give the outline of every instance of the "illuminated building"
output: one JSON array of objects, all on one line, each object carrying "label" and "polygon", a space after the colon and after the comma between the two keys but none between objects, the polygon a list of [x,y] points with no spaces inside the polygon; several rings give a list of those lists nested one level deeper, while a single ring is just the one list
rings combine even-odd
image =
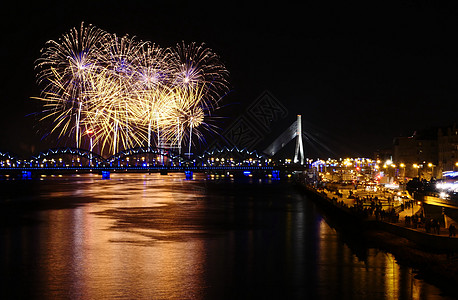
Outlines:
[{"label": "illuminated building", "polygon": [[455,123],[454,125],[447,128],[438,130],[438,171],[444,172],[449,171],[458,171],[457,161],[458,163],[458,130]]}]

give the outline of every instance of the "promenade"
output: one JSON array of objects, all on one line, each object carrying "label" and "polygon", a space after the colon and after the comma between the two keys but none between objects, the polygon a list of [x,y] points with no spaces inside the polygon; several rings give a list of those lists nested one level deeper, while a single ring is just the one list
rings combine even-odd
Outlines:
[{"label": "promenade", "polygon": [[[406,192],[399,195],[397,191],[390,191],[386,189],[376,189],[369,191],[364,187],[358,187],[356,188],[347,186],[341,187],[335,185],[330,188],[320,188],[315,191],[325,197],[336,205],[350,210],[355,213],[363,215],[366,220],[380,221],[388,223],[424,234],[445,237],[450,237],[449,227],[452,223],[458,229],[458,222],[447,215],[435,216],[431,216],[424,212],[422,203],[414,200]],[[457,236],[451,236],[453,239]]]}]

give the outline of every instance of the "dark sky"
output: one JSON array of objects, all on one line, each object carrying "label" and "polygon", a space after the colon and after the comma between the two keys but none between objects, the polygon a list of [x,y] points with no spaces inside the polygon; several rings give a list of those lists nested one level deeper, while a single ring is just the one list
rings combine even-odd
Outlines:
[{"label": "dark sky", "polygon": [[143,40],[148,40],[165,47],[172,46],[181,41],[204,42],[220,55],[230,72],[231,93],[224,99],[226,106],[217,113],[228,118],[217,125],[223,127],[259,95],[265,90],[270,91],[288,110],[288,117],[277,124],[277,128],[287,128],[295,119],[295,114],[302,114],[306,131],[309,126],[321,132],[321,136],[343,146],[333,149],[336,155],[354,155],[371,157],[377,149],[390,147],[394,136],[409,135],[416,129],[451,124],[457,120],[458,97],[458,6],[440,1],[397,1],[393,6],[384,1],[378,4],[349,5],[345,0],[339,5],[324,1],[313,1],[321,4],[288,4],[282,1],[258,4],[237,4],[233,2],[174,2],[159,4],[154,1],[130,1],[94,1],[16,2],[1,12],[2,44],[0,51],[2,56],[1,89],[0,151],[9,151],[26,157],[43,149],[56,146],[53,140],[40,141],[43,131],[35,119],[25,115],[40,110],[39,104],[29,98],[40,94],[35,80],[34,63],[46,41],[58,38],[83,21],[112,33],[134,35]]}]

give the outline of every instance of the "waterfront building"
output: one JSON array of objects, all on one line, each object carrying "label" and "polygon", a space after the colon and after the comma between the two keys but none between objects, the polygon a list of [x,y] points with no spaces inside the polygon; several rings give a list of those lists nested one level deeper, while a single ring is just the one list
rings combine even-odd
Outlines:
[{"label": "waterfront building", "polygon": [[393,160],[395,164],[404,166],[402,170],[406,177],[419,177],[429,180],[434,177],[438,179],[442,178],[442,172],[453,171],[458,170],[458,130],[455,124],[447,127],[435,127],[414,132],[412,136],[404,137],[395,137],[393,145]]},{"label": "waterfront building", "polygon": [[438,177],[437,168],[433,168],[437,166],[438,156],[437,127],[414,132],[412,136],[406,137],[396,137],[394,140],[393,150],[394,154],[393,158],[395,163],[400,165],[401,163],[405,165],[405,177],[415,177],[419,176],[422,178],[429,179],[433,177]]},{"label": "waterfront building", "polygon": [[455,123],[454,125],[443,129],[438,129],[438,171],[442,172],[451,171],[458,171],[458,129]]}]

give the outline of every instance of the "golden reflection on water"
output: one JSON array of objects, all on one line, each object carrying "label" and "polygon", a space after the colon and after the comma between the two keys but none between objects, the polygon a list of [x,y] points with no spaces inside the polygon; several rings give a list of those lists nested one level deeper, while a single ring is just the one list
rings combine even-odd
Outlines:
[{"label": "golden reflection on water", "polygon": [[[437,288],[426,283],[422,280],[416,278],[411,268],[402,268],[396,261],[395,257],[391,254],[378,249],[367,249],[367,253],[360,253],[360,258],[345,244],[336,242],[330,244],[329,236],[336,235],[336,231],[332,228],[322,219],[318,226],[318,229],[320,238],[318,254],[318,263],[321,265],[318,272],[321,282],[326,282],[325,277],[336,278],[336,285],[332,286],[323,286],[322,289],[327,291],[323,294],[329,295],[331,290],[335,297],[346,299],[355,297],[363,299],[377,295],[379,299],[445,299]],[[337,266],[343,262],[352,262],[347,265]]]},{"label": "golden reflection on water", "polygon": [[[392,255],[376,249],[367,249],[346,241],[343,234],[335,231],[316,213],[314,204],[298,193],[288,191],[286,186],[259,187],[253,191],[242,185],[232,184],[220,186],[199,180],[186,181],[183,173],[164,176],[157,174],[112,174],[111,180],[102,180],[98,175],[83,175],[72,177],[57,177],[40,187],[41,196],[53,199],[51,208],[37,213],[41,222],[32,226],[22,226],[20,234],[15,235],[14,228],[8,228],[5,233],[5,252],[3,264],[10,271],[17,267],[28,266],[32,275],[25,281],[35,286],[29,289],[40,299],[222,299],[233,299],[235,295],[245,295],[246,287],[266,298],[279,298],[287,292],[294,298],[304,298],[311,293],[322,299],[434,299],[438,289],[416,278],[411,269],[398,264]],[[23,260],[18,264],[8,263],[16,257]],[[15,256],[15,249],[19,249],[24,252]]]},{"label": "golden reflection on water", "polygon": [[[157,233],[154,229],[140,228],[129,230],[112,230],[115,220],[96,214],[107,209],[150,207],[157,207],[167,205],[177,201],[185,201],[194,200],[200,196],[197,192],[180,188],[183,179],[176,175],[162,178],[158,175],[129,174],[118,178],[113,175],[111,180],[88,183],[82,180],[79,194],[84,197],[88,195],[105,200],[94,205],[85,205],[75,208],[48,211],[42,215],[47,218],[46,223],[50,225],[45,227],[40,234],[42,244],[45,250],[41,259],[43,263],[41,277],[44,290],[50,291],[51,298],[67,298],[96,299],[121,297],[135,299],[171,298],[176,299],[193,299],[201,297],[200,292],[204,285],[202,279],[205,249],[202,240],[194,239],[180,242],[170,241],[151,243],[150,233]],[[138,184],[139,176],[143,181],[143,185]],[[60,192],[49,195],[60,196]],[[167,235],[167,231],[161,231],[162,235]],[[63,291],[70,291],[70,295],[66,295]]]}]

